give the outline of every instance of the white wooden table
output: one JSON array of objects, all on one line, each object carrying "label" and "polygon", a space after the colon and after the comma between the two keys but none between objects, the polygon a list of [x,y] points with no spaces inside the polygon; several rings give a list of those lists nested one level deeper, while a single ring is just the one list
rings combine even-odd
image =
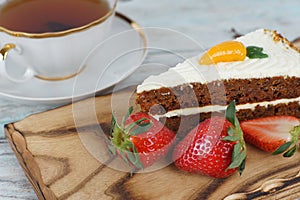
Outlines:
[{"label": "white wooden table", "polygon": [[[198,42],[205,48],[224,40],[231,39],[235,34],[230,30],[233,28],[242,34],[260,28],[276,29],[290,40],[300,36],[300,1],[296,0],[267,0],[263,1],[257,0],[248,1],[230,0],[215,0],[211,1],[199,0],[156,0],[152,1],[142,0],[120,0],[117,10],[138,22],[143,27],[157,27],[173,29],[182,33],[194,39]],[[37,198],[16,159],[5,138],[1,126],[0,137],[0,199],[7,200],[25,199],[28,200]],[[54,106],[36,105],[23,105],[12,100],[6,100],[0,97],[0,125],[19,120],[30,114],[50,109]],[[157,37],[157,41],[178,49],[180,45],[176,45],[176,41],[170,41],[169,35],[161,34],[152,37]],[[196,53],[197,49],[188,49],[184,48],[181,50],[189,54]],[[149,54],[144,63],[151,63],[155,55]],[[139,72],[143,73],[148,70],[140,69]],[[170,66],[176,60],[170,60]],[[145,77],[145,73],[144,75],[139,77]],[[165,56],[162,53],[161,57]]]}]

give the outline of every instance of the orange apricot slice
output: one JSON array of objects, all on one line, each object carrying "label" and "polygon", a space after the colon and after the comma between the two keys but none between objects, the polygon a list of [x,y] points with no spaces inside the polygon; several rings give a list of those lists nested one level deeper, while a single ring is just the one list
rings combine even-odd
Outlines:
[{"label": "orange apricot slice", "polygon": [[216,64],[220,62],[222,62],[243,61],[247,55],[247,51],[245,46],[240,42],[236,41],[226,41],[212,47],[205,53],[203,55],[199,61],[200,66],[201,65],[207,65]]}]

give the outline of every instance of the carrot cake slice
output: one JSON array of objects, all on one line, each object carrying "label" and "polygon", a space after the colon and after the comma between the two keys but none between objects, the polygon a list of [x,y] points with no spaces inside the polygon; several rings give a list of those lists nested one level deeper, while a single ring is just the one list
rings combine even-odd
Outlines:
[{"label": "carrot cake slice", "polygon": [[237,116],[241,121],[256,118],[278,115],[292,115],[300,118],[300,52],[290,42],[275,31],[263,29],[259,29],[238,38],[232,41],[228,41],[215,46],[201,55],[190,58],[165,72],[159,75],[148,77],[142,84],[137,87],[137,96],[136,103],[140,105],[142,111],[149,113],[155,117],[164,121],[169,128],[175,131],[188,131],[201,121],[209,117],[213,114],[217,114],[224,111],[229,103],[234,100],[236,102]]}]

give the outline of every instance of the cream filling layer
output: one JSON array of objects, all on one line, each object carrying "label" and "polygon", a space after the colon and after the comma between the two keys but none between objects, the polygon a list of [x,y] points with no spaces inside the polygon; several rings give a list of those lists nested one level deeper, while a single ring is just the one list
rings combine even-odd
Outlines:
[{"label": "cream filling layer", "polygon": [[[163,115],[155,115],[156,118],[160,118],[165,117],[169,118],[170,117],[180,116],[184,116],[202,113],[217,112],[226,110],[226,106],[216,105],[209,105],[211,106],[197,107],[189,108],[179,109],[171,111],[168,112]],[[300,103],[300,97],[296,97],[298,98],[286,99],[282,99],[271,101],[260,102],[254,103],[250,103],[238,105],[237,104],[236,109],[237,111],[245,109],[249,109],[254,110],[256,106],[262,106],[267,107],[268,105],[287,104],[292,102],[296,102]]]}]

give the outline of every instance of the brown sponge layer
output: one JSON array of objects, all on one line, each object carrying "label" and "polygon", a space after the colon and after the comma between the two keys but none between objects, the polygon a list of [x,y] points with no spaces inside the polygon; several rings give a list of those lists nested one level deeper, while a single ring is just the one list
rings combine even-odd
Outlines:
[{"label": "brown sponge layer", "polygon": [[[279,99],[285,99],[300,97],[300,78],[296,77],[283,77],[278,77],[245,79],[233,79],[221,81],[214,81],[207,84],[195,83],[186,84],[170,88],[161,88],[156,90],[146,91],[137,94],[136,103],[140,105],[142,111],[149,112],[154,115],[160,115],[172,110],[191,107],[200,107],[213,104],[216,105],[226,105],[235,100],[237,105],[242,104],[267,101],[271,101]],[[246,113],[242,114],[246,116]]]}]

